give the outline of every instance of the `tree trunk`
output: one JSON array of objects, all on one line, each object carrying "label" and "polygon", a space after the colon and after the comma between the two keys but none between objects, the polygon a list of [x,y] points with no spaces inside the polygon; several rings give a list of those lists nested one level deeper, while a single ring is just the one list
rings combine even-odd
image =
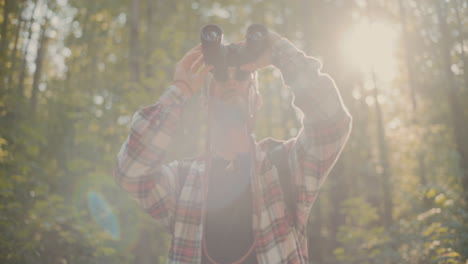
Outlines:
[{"label": "tree trunk", "polygon": [[38,87],[39,85],[42,72],[43,60],[47,44],[47,38],[45,35],[46,30],[46,26],[47,22],[42,26],[41,35],[39,41],[39,46],[37,51],[37,55],[35,61],[36,68],[33,76],[32,91],[30,101],[30,108],[31,114],[32,116],[35,112],[37,104],[37,99]]},{"label": "tree trunk", "polygon": [[346,199],[348,192],[347,190],[349,186],[345,180],[345,176],[347,173],[345,172],[344,159],[349,157],[342,156],[336,163],[329,176],[328,177],[330,192],[329,191],[330,209],[329,207],[330,213],[329,214],[330,218],[328,226],[329,226],[329,236],[330,246],[331,252],[327,252],[327,255],[333,255],[333,250],[340,246],[337,240],[337,236],[339,229],[339,227],[345,224],[345,220],[343,215],[340,210],[344,200]]},{"label": "tree trunk", "polygon": [[[402,21],[403,39],[404,51],[405,61],[407,69],[407,75],[409,88],[411,96],[412,107],[413,113],[411,123],[414,125],[418,125],[418,118],[416,112],[417,107],[416,92],[416,86],[414,66],[411,60],[410,54],[412,54],[412,50],[409,43],[410,43],[407,22],[406,15],[406,11],[404,6],[402,0],[399,0],[400,20]],[[419,176],[419,181],[422,186],[426,186],[427,182],[427,178],[425,164],[424,159],[425,156],[424,151],[420,150],[417,155],[419,170],[415,173]]]},{"label": "tree trunk", "polygon": [[459,156],[459,166],[460,166],[464,199],[466,204],[468,204],[468,143],[465,139],[468,134],[467,125],[467,121],[459,100],[459,92],[451,70],[450,40],[450,36],[448,26],[446,20],[446,13],[444,9],[443,3],[436,0],[433,1],[436,10],[439,22],[439,27],[441,34],[441,46],[442,61],[444,69],[447,86],[447,90],[448,102],[450,106],[450,112],[456,146]]},{"label": "tree trunk", "polygon": [[412,66],[410,55],[411,54],[408,29],[406,15],[405,7],[403,5],[402,0],[399,0],[399,4],[400,18],[403,34],[403,38],[404,52],[406,66],[407,70],[406,74],[407,74],[409,88],[412,107],[413,113],[417,107],[416,95],[415,90],[416,85],[415,85],[413,65]]},{"label": "tree trunk", "polygon": [[36,2],[34,6],[34,8],[31,14],[31,18],[29,20],[28,39],[27,39],[23,54],[23,59],[21,64],[19,81],[18,86],[18,98],[22,98],[24,95],[24,80],[26,76],[26,67],[27,69],[26,61],[32,36],[32,27],[35,22],[35,15],[39,1],[40,0],[36,0]]},{"label": "tree trunk", "polygon": [[461,55],[463,63],[463,67],[464,71],[463,72],[465,89],[468,91],[468,57],[464,49],[465,41],[465,33],[463,27],[463,23],[459,13],[459,8],[462,8],[462,4],[457,1],[455,1],[456,6],[454,8],[456,13],[457,23],[457,28],[459,33],[458,36],[458,41],[462,48],[461,49]]},{"label": "tree trunk", "polygon": [[[416,172],[419,176],[420,180],[420,184],[424,187],[428,186],[427,173],[427,171],[425,163],[425,153],[421,150],[418,154],[418,160],[419,170]],[[422,205],[423,205],[421,213],[426,211],[430,209],[431,203],[429,199],[425,194],[423,198]]]},{"label": "tree trunk", "polygon": [[148,79],[149,78],[153,76],[153,64],[151,56],[151,53],[153,49],[153,34],[156,34],[156,32],[153,32],[153,0],[147,0],[147,19],[146,38],[145,59],[146,60],[145,65],[146,63],[145,71],[145,75]]},{"label": "tree trunk", "polygon": [[130,34],[130,53],[129,60],[130,64],[131,82],[139,82],[139,62],[138,41],[139,33],[138,35],[139,29],[139,11],[140,5],[139,0],[132,0],[132,12]]},{"label": "tree trunk", "polygon": [[17,28],[15,33],[15,37],[13,49],[11,53],[10,59],[11,63],[11,70],[8,75],[8,77],[6,89],[11,89],[13,80],[13,76],[16,71],[15,66],[16,68],[16,62],[17,60],[16,55],[18,48],[18,44],[20,33],[22,29],[24,21],[21,15],[21,10],[19,13],[19,20]]},{"label": "tree trunk", "polygon": [[376,77],[374,72],[372,72],[372,77],[374,86],[373,89],[373,95],[375,103],[375,110],[377,126],[377,132],[379,155],[379,161],[381,168],[381,172],[383,195],[383,222],[388,231],[393,222],[393,216],[392,212],[393,210],[392,189],[392,184],[390,180],[391,174],[390,169],[390,165],[388,155],[388,151],[384,125],[383,116],[378,98],[378,90]]},{"label": "tree trunk", "polygon": [[8,33],[7,29],[8,29],[9,18],[9,14],[11,11],[11,2],[14,0],[4,0],[3,13],[3,20],[1,28],[1,35],[0,54],[0,58],[5,58],[6,56],[6,49],[8,41],[7,33]]},{"label": "tree trunk", "polygon": [[[0,83],[4,84],[4,79],[6,72],[7,55],[8,31],[9,15],[11,11],[11,4],[12,0],[4,0],[3,13],[3,21],[1,27],[1,33],[0,54]],[[4,93],[0,89],[0,95]],[[4,87],[4,85],[1,86]]]},{"label": "tree trunk", "polygon": [[322,212],[322,208],[320,199],[316,200],[312,209],[311,215],[311,219],[309,220],[308,229],[308,238],[309,236],[308,245],[309,263],[323,263],[324,256],[323,255],[325,251],[324,239],[321,234],[323,220],[322,222],[323,215]]},{"label": "tree trunk", "polygon": [[[373,95],[375,103],[375,109],[377,130],[377,134],[379,154],[379,161],[381,170],[381,174],[383,193],[383,208],[382,221],[388,232],[393,222],[393,211],[392,184],[390,180],[391,174],[390,169],[390,165],[388,155],[388,150],[386,140],[385,130],[384,125],[383,116],[378,98],[379,93],[378,91],[377,80],[374,69],[371,69],[371,76],[374,87],[373,88]],[[373,19],[372,12],[369,0],[367,0],[367,8],[368,16],[370,23],[371,27],[373,23]]]}]

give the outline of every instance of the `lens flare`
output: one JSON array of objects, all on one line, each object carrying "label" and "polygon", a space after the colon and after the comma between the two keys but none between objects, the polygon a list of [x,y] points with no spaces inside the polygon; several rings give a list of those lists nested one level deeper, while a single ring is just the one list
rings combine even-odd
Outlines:
[{"label": "lens flare", "polygon": [[94,191],[90,191],[88,194],[88,207],[90,214],[95,222],[104,230],[108,232],[114,239],[120,238],[120,231],[118,221],[116,216],[113,212],[108,202],[103,196],[98,193]]},{"label": "lens flare", "polygon": [[134,248],[138,241],[140,233],[143,229],[143,222],[140,217],[136,215],[140,210],[129,198],[122,194],[122,191],[114,182],[111,177],[107,177],[99,172],[91,176],[81,178],[74,185],[72,192],[72,205],[77,209],[86,211],[87,213],[82,215],[78,220],[81,224],[85,225],[89,224],[90,218],[102,230],[109,233],[110,237],[118,241],[118,249],[130,251]]}]

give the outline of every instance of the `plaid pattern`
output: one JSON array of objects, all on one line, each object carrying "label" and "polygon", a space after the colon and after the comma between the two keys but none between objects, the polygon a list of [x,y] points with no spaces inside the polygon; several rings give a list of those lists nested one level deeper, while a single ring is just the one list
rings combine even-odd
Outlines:
[{"label": "plaid pattern", "polygon": [[[343,104],[338,91],[332,79],[328,76],[320,73],[320,63],[316,60],[306,56],[285,39],[273,47],[273,62],[282,72],[285,83],[292,88],[295,94],[294,105],[304,112],[303,127],[298,136],[282,143],[287,147],[296,203],[296,225],[292,222],[285,204],[277,171],[268,158],[267,153],[275,144],[271,138],[256,144],[257,150],[256,161],[261,170],[251,179],[254,202],[260,203],[253,213],[253,232],[257,240],[256,254],[259,264],[286,263],[308,263],[306,225],[310,210],[321,186],[337,159],[350,133],[352,119]],[[170,264],[201,263],[202,230],[202,210],[204,201],[203,188],[208,181],[204,177],[205,164],[203,159],[197,159],[176,161],[166,164],[162,162],[172,136],[177,128],[186,99],[175,86],[170,86],[157,103],[139,110],[133,117],[130,134],[119,152],[115,172],[116,181],[120,186],[131,194],[142,208],[165,225],[172,234],[172,241],[168,259]],[[181,171],[188,172],[185,181],[181,182]]]}]

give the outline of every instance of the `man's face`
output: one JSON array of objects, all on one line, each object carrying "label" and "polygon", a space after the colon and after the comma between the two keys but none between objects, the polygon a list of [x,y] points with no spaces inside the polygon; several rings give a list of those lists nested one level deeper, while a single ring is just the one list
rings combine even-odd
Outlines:
[{"label": "man's face", "polygon": [[[215,122],[225,128],[230,128],[240,126],[244,126],[253,111],[252,107],[255,107],[251,101],[255,99],[256,91],[255,91],[253,75],[246,80],[236,80],[231,76],[234,76],[235,70],[230,68],[229,73],[230,78],[226,81],[222,82],[217,81],[213,81],[210,90],[210,94],[213,105],[213,115]],[[250,102],[250,108],[249,107],[249,100]]]}]

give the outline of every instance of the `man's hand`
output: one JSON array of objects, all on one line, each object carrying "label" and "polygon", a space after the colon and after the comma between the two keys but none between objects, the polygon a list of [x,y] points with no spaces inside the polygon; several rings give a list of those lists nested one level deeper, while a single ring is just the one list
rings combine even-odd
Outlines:
[{"label": "man's hand", "polygon": [[208,65],[210,66],[205,65],[202,51],[201,44],[198,45],[185,54],[185,56],[180,60],[176,66],[174,77],[174,84],[187,96],[191,96],[197,93],[200,89],[204,81],[207,74],[214,66]]},{"label": "man's hand", "polygon": [[268,44],[263,53],[257,60],[251,63],[243,65],[239,68],[242,70],[249,71],[255,71],[269,66],[272,65],[272,58],[271,60],[272,52],[272,48],[276,43],[282,39],[284,38],[279,35],[279,34],[273,31],[269,30],[269,40]]}]

